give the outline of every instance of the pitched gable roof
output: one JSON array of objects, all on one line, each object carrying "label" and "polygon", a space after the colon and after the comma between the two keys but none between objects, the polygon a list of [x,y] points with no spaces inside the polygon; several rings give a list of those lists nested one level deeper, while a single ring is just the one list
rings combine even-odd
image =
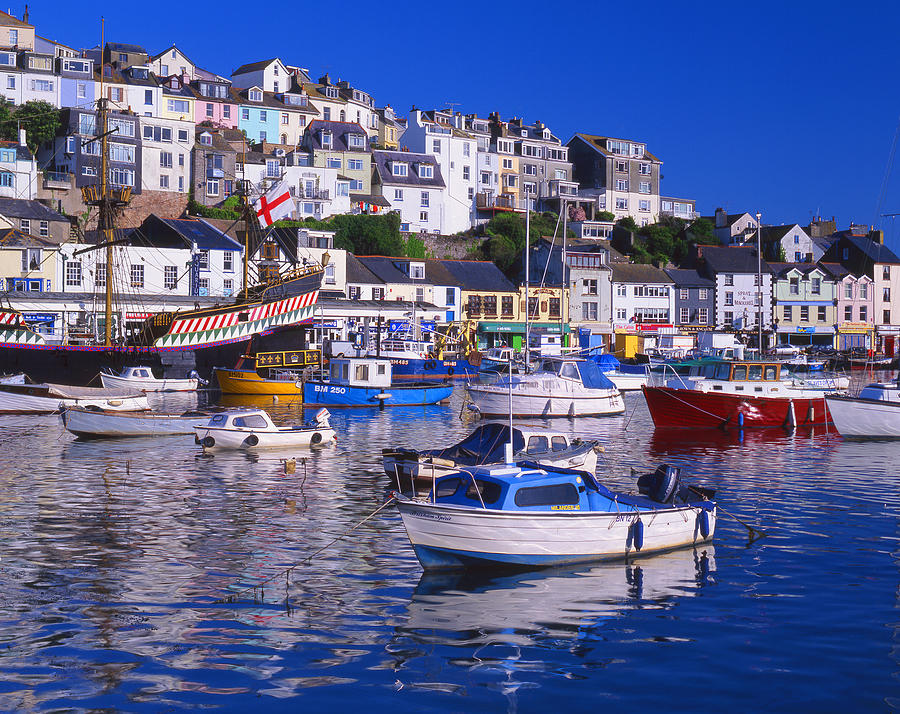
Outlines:
[{"label": "pitched gable roof", "polygon": [[[609,151],[606,148],[606,141],[610,139],[620,141],[643,144],[645,142],[637,142],[633,140],[602,136],[580,133],[576,133],[574,137],[569,141],[567,145],[573,141],[579,139],[588,146],[600,154],[606,157],[615,157],[619,155]],[[621,157],[624,158],[638,158],[660,163],[663,163],[660,159],[648,151],[645,145],[643,157]]]},{"label": "pitched gable roof", "polygon": [[652,265],[631,263],[613,263],[609,266],[612,270],[612,282],[621,283],[656,284],[669,284],[673,283],[672,278],[663,270]]},{"label": "pitched gable roof", "polygon": [[252,72],[264,69],[274,62],[281,62],[279,58],[271,58],[271,59],[254,62],[242,65],[233,71],[232,75]]},{"label": "pitched gable roof", "polygon": [[[723,247],[701,246],[701,259],[705,260],[708,271],[715,273],[757,273],[758,260],[756,247]],[[771,271],[766,261],[762,260],[758,265],[762,273],[770,273]]]},{"label": "pitched gable roof", "polygon": [[19,199],[0,197],[0,215],[8,217],[64,222],[70,222],[67,217],[49,208],[45,205],[36,200]]},{"label": "pitched gable roof", "polygon": [[516,286],[510,282],[494,263],[486,261],[452,260],[442,260],[441,263],[456,280],[456,284],[463,290],[478,291],[516,292]]}]

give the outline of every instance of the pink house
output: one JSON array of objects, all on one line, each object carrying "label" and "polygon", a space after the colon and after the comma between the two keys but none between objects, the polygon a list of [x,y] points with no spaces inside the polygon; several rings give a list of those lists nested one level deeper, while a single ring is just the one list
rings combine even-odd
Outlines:
[{"label": "pink house", "polygon": [[873,347],[873,338],[875,327],[875,291],[873,280],[865,275],[857,277],[838,264],[827,263],[822,265],[834,275],[836,285],[838,349],[844,350],[856,347],[869,348]]},{"label": "pink house", "polygon": [[210,122],[215,126],[225,128],[238,128],[238,105],[232,96],[230,82],[224,80],[198,79],[191,83],[190,88],[195,97],[195,123]]}]

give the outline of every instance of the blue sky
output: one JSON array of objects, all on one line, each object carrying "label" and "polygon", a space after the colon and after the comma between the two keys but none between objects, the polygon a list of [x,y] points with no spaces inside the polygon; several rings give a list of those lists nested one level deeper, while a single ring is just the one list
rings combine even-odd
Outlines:
[{"label": "blue sky", "polygon": [[[216,3],[157,3],[151,7],[84,0],[62,12],[56,2],[31,2],[30,19],[39,34],[78,47],[98,44],[101,14],[106,18],[106,39],[141,44],[153,54],[175,43],[195,62],[226,77],[239,64],[275,56],[304,67],[316,78],[327,72],[371,93],[379,106],[389,103],[399,112],[452,105],[460,111],[543,120],[564,142],[579,131],[646,141],[648,149],[664,161],[662,194],[697,199],[698,210],[707,215],[720,205],[732,212],[761,210],[764,223],[808,222],[813,214],[836,217],[839,225],[876,222],[878,213],[900,212],[900,177],[891,179],[881,212],[876,206],[900,110],[895,84],[900,54],[894,49],[900,6],[886,3],[788,2],[723,3],[703,2],[575,3],[515,2],[375,4],[349,0],[340,3],[271,1],[260,6],[227,0]],[[900,249],[900,219],[885,219],[888,244]],[[21,17],[22,4],[10,9]]]}]

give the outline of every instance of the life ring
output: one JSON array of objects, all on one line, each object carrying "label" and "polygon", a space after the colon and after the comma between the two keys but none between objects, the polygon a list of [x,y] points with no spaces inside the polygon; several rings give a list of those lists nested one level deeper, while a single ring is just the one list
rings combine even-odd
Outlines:
[{"label": "life ring", "polygon": [[258,436],[254,434],[250,434],[244,441],[244,445],[252,447],[258,445],[259,441]]},{"label": "life ring", "polygon": [[449,366],[447,372],[448,376],[453,376],[455,371],[453,367],[451,366],[450,368]]},{"label": "life ring", "polygon": [[216,444],[214,437],[210,436],[207,436],[201,440],[201,445],[206,448],[212,448]]},{"label": "life ring", "polygon": [[314,432],[311,437],[311,444],[314,445],[321,443],[323,439],[321,432]]}]

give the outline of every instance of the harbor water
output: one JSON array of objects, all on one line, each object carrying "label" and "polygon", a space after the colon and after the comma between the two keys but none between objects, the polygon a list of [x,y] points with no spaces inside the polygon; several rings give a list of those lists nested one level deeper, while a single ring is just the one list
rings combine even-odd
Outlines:
[{"label": "harbor water", "polygon": [[[476,425],[459,385],[449,406],[332,411],[338,444],[318,451],[203,454],[191,437],[81,442],[63,430],[57,416],[1,416],[0,433],[0,711],[177,711],[196,708],[266,712],[362,708],[366,711],[584,711],[600,707],[660,711],[885,711],[900,708],[898,641],[898,537],[900,533],[900,442],[846,442],[833,433],[655,431],[640,393],[627,393],[624,416],[554,420],[553,427],[604,443],[597,474],[609,487],[633,490],[636,476],[663,462],[677,464],[690,482],[715,489],[720,507],[766,533],[751,543],[745,526],[721,513],[713,545],[618,563],[523,573],[423,575],[394,508],[389,507],[353,529],[387,499],[390,488],[381,466],[382,447],[439,447],[457,441]],[[290,424],[312,415],[294,404],[266,404],[277,423]],[[178,411],[195,406],[197,397],[155,397],[155,407]],[[293,474],[282,461],[299,456]]]}]

